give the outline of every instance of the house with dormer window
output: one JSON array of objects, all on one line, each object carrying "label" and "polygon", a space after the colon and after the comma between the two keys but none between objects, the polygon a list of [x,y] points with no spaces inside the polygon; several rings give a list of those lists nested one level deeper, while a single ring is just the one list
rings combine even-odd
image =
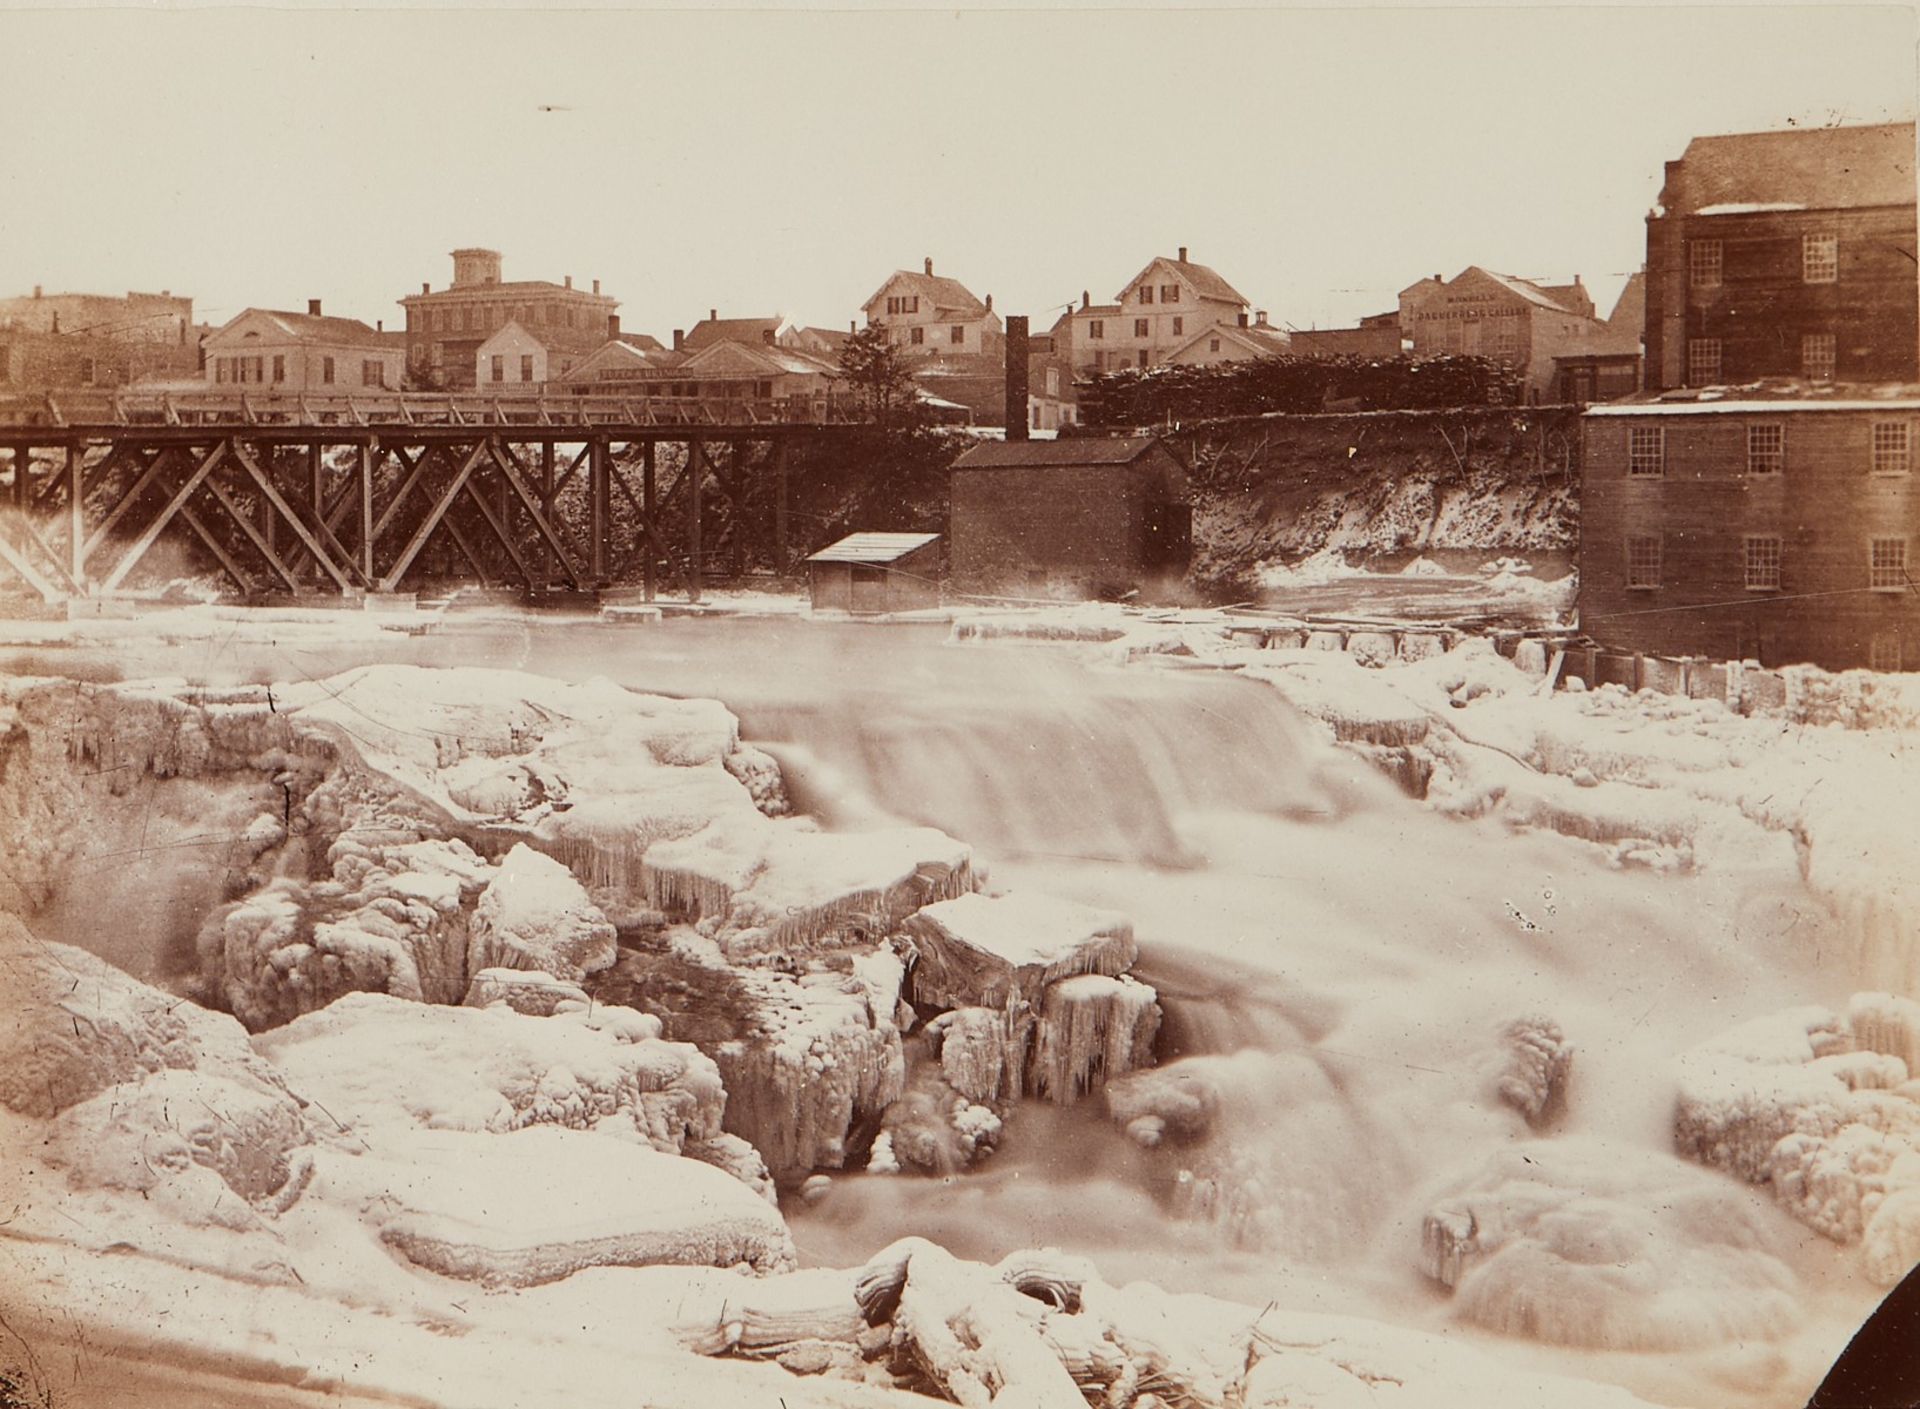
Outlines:
[{"label": "house with dormer window", "polygon": [[1246,327],[1249,301],[1212,268],[1189,261],[1187,247],[1180,247],[1175,257],[1158,256],[1130,280],[1110,304],[1093,305],[1084,291],[1080,307],[1063,316],[1053,329],[1054,345],[1069,357],[1076,372],[1084,374],[1161,365],[1174,351],[1187,347],[1201,331],[1211,327]]},{"label": "house with dormer window", "polygon": [[983,300],[954,278],[935,275],[933,261],[929,256],[921,272],[896,270],[862,306],[869,326],[884,323],[895,346],[912,355],[958,357],[983,356],[998,357],[1004,354],[1004,322],[993,310],[991,293]]}]

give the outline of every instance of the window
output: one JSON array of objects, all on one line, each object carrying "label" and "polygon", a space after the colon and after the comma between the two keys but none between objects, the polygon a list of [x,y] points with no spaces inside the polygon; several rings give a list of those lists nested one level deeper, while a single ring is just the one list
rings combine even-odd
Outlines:
[{"label": "window", "polygon": [[1872,428],[1872,461],[1874,474],[1907,474],[1911,467],[1911,443],[1909,422],[1876,422]]},{"label": "window", "polygon": [[1058,396],[1060,387],[1060,376],[1058,367],[1047,367],[1046,372],[1045,383],[1048,396]]},{"label": "window", "polygon": [[79,371],[80,382],[84,386],[91,386],[95,384],[97,372],[95,359],[90,357],[84,357],[80,360]]},{"label": "window", "polygon": [[1873,538],[1870,544],[1869,567],[1869,587],[1878,590],[1905,590],[1908,585],[1906,566],[1907,539],[1901,538]]},{"label": "window", "polygon": [[1781,473],[1784,467],[1784,427],[1776,424],[1750,425],[1747,430],[1747,471],[1749,475],[1773,475]]},{"label": "window", "polygon": [[1898,631],[1875,633],[1870,639],[1869,669],[1884,672],[1899,671],[1902,667],[1901,635]]},{"label": "window", "polygon": [[520,381],[526,383],[534,380],[534,358],[532,354],[522,354],[520,358]]},{"label": "window", "polygon": [[1163,304],[1178,303],[1180,296],[1180,286],[1176,284],[1160,286],[1160,300]]},{"label": "window", "polygon": [[1171,322],[1171,331],[1173,335],[1178,336],[1183,334],[1184,319],[1183,316],[1175,316]]},{"label": "window", "polygon": [[1144,305],[1148,305],[1154,303],[1154,291],[1151,285],[1143,284],[1139,290],[1139,302]]},{"label": "window", "polygon": [[1805,235],[1802,242],[1803,281],[1807,283],[1832,283],[1838,281],[1837,235],[1822,233]]},{"label": "window", "polygon": [[922,345],[924,342],[924,335],[925,329],[921,326],[916,326],[910,329],[910,342],[914,345]]},{"label": "window", "polygon": [[322,358],[322,384],[332,385],[335,381],[335,365],[334,358],[327,356]]},{"label": "window", "polygon": [[965,325],[951,325],[950,330],[950,343],[956,345],[963,344],[965,340]]},{"label": "window", "polygon": [[1033,429],[1040,429],[1042,417],[1040,404],[1035,403],[1030,409],[1030,413],[1031,425]]},{"label": "window", "polygon": [[1137,354],[1137,365],[1142,369],[1148,368],[1149,363],[1149,352],[1145,349],[1140,349]]},{"label": "window", "polygon": [[1215,337],[1210,340],[1209,349],[1210,353],[1219,353],[1221,350],[1221,339]]},{"label": "window", "polygon": [[1780,575],[1782,542],[1779,536],[1751,535],[1744,538],[1744,585],[1748,591],[1777,591],[1781,585]]},{"label": "window", "polygon": [[497,383],[504,380],[504,355],[490,355],[490,381]]},{"label": "window", "polygon": [[1660,586],[1661,562],[1661,540],[1656,536],[1631,536],[1626,539],[1627,585],[1630,589],[1652,589]]},{"label": "window", "polygon": [[1835,371],[1836,339],[1833,333],[1805,334],[1801,340],[1802,373],[1807,379],[1819,381],[1832,379]]},{"label": "window", "polygon": [[384,371],[382,362],[377,359],[363,359],[362,366],[362,385],[366,387],[384,387]]},{"label": "window", "polygon": [[1143,318],[1134,319],[1134,337],[1145,338],[1150,336],[1150,320]]},{"label": "window", "polygon": [[1720,239],[1701,239],[1689,242],[1689,281],[1692,288],[1711,288],[1722,284],[1723,245]]},{"label": "window", "polygon": [[1707,386],[1719,383],[1722,375],[1722,341],[1716,338],[1701,338],[1688,340],[1688,384],[1694,386]]},{"label": "window", "polygon": [[1089,322],[1088,333],[1089,339],[1104,339],[1104,319],[1094,319]]},{"label": "window", "polygon": [[1637,426],[1629,429],[1628,474],[1635,477],[1661,477],[1664,473],[1664,428]]}]

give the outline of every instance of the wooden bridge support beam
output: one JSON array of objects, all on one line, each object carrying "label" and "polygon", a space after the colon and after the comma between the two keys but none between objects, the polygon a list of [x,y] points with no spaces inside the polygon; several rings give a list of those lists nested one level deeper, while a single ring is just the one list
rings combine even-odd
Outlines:
[{"label": "wooden bridge support beam", "polygon": [[701,601],[704,576],[702,549],[702,483],[706,470],[704,442],[696,438],[688,442],[686,470],[688,492],[686,500],[687,524],[687,586],[689,601],[696,604]]},{"label": "wooden bridge support beam", "polygon": [[775,440],[772,447],[775,494],[774,527],[775,549],[774,568],[777,575],[784,576],[790,567],[789,528],[789,488],[788,439],[783,436]]},{"label": "wooden bridge support beam", "polygon": [[653,540],[656,508],[656,442],[650,440],[644,443],[642,450],[642,491],[641,504],[642,526],[639,545],[642,551],[642,576],[644,600],[650,604],[656,598],[656,553],[653,546]]}]

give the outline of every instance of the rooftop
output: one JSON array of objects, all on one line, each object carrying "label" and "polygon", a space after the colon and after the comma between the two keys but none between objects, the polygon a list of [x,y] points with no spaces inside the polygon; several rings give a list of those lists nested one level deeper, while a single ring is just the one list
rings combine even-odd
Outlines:
[{"label": "rooftop", "polygon": [[1739,214],[1770,210],[1823,209],[1916,204],[1914,123],[1815,128],[1697,137],[1690,141],[1679,162],[1669,162],[1660,200],[1665,210],[1691,214]]},{"label": "rooftop", "polygon": [[1920,385],[1901,383],[1864,384],[1848,383],[1811,383],[1795,379],[1772,379],[1748,384],[1647,391],[1589,408],[1587,415],[1643,414],[1652,411],[1673,414],[1779,413],[1844,410],[1920,410]]},{"label": "rooftop", "polygon": [[856,532],[809,556],[808,561],[817,562],[870,564],[894,562],[937,541],[940,535],[931,533],[873,532]]},{"label": "rooftop", "polygon": [[1157,437],[1149,436],[1126,437],[1075,437],[1041,441],[985,442],[967,451],[953,464],[956,470],[1059,466],[1118,465],[1130,463],[1158,443]]}]

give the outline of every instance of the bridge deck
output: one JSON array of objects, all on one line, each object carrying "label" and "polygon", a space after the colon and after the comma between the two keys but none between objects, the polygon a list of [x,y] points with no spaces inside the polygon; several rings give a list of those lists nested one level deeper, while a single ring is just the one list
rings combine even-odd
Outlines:
[{"label": "bridge deck", "polygon": [[749,436],[765,439],[791,428],[854,424],[866,418],[854,400],[845,396],[765,399],[637,396],[549,396],[372,392],[323,396],[226,391],[179,394],[115,389],[0,397],[0,444],[56,445],[77,438],[123,435],[130,430],[156,433],[155,440],[171,438],[164,433],[214,429],[269,438],[312,438],[314,430],[339,431],[338,440],[349,444],[385,429],[428,438],[485,429],[513,432],[515,439],[564,441],[609,436],[625,439]]}]

